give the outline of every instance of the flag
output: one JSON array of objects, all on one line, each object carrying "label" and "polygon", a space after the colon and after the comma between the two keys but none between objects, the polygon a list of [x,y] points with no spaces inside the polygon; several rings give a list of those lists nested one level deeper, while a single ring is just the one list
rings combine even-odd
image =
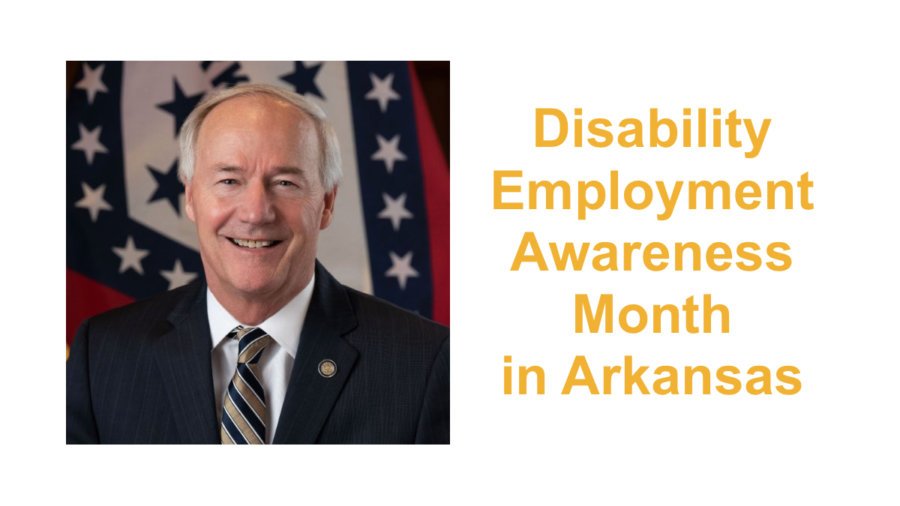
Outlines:
[{"label": "flag", "polygon": [[249,82],[279,85],[303,95],[323,107],[341,142],[343,172],[332,225],[320,234],[318,258],[341,282],[442,323],[449,324],[449,169],[437,139],[412,64],[403,62],[82,62],[67,102],[67,346],[81,322],[87,317],[182,285],[203,275],[194,226],[184,213],[184,190],[177,176],[179,157],[177,136],[190,111],[211,91]]}]

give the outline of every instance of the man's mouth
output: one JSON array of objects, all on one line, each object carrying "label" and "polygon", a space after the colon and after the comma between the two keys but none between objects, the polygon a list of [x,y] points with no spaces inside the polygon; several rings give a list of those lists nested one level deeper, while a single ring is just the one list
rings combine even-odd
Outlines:
[{"label": "man's mouth", "polygon": [[233,238],[227,238],[234,244],[240,247],[245,248],[251,249],[266,248],[272,247],[280,243],[282,241],[274,240],[249,240]]}]

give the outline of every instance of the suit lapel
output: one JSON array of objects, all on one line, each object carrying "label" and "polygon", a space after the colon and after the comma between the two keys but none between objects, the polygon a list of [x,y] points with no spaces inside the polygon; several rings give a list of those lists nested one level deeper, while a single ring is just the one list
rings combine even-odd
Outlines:
[{"label": "suit lapel", "polygon": [[204,283],[198,282],[190,286],[179,305],[174,309],[168,319],[171,326],[161,334],[156,343],[156,358],[172,409],[176,425],[183,441],[189,443],[219,443],[218,426],[213,390],[211,363],[211,342],[206,305],[206,287]]},{"label": "suit lapel", "polygon": [[[273,443],[315,443],[318,436],[356,362],[358,351],[342,338],[357,325],[356,317],[345,289],[317,261],[316,266],[316,285],[304,323],[297,355],[293,368]],[[333,376],[327,377],[320,373],[320,364],[325,360],[330,360],[337,366]]]}]

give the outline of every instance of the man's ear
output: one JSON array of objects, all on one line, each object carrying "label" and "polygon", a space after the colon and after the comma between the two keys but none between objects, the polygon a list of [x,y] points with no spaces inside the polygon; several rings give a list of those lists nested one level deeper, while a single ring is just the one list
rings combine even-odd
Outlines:
[{"label": "man's ear", "polygon": [[180,179],[185,188],[185,210],[188,217],[192,222],[195,222],[194,206],[194,202],[192,194],[192,187],[190,179],[187,181],[183,178]]},{"label": "man's ear", "polygon": [[329,226],[332,220],[338,187],[336,185],[332,190],[326,193],[324,197],[324,207],[320,224],[320,230],[323,230]]}]

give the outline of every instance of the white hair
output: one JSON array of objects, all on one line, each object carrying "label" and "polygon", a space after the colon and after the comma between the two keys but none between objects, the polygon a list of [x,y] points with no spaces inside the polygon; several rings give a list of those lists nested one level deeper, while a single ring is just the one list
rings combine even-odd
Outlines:
[{"label": "white hair", "polygon": [[280,87],[264,84],[242,84],[231,88],[212,92],[192,111],[182,126],[179,136],[180,153],[179,174],[184,182],[189,182],[193,176],[196,153],[196,145],[201,125],[211,110],[224,101],[240,96],[251,95],[263,95],[286,101],[310,117],[315,125],[319,140],[321,164],[319,171],[322,183],[326,191],[331,191],[341,178],[341,161],[339,145],[335,131],[321,108],[301,95]]}]

